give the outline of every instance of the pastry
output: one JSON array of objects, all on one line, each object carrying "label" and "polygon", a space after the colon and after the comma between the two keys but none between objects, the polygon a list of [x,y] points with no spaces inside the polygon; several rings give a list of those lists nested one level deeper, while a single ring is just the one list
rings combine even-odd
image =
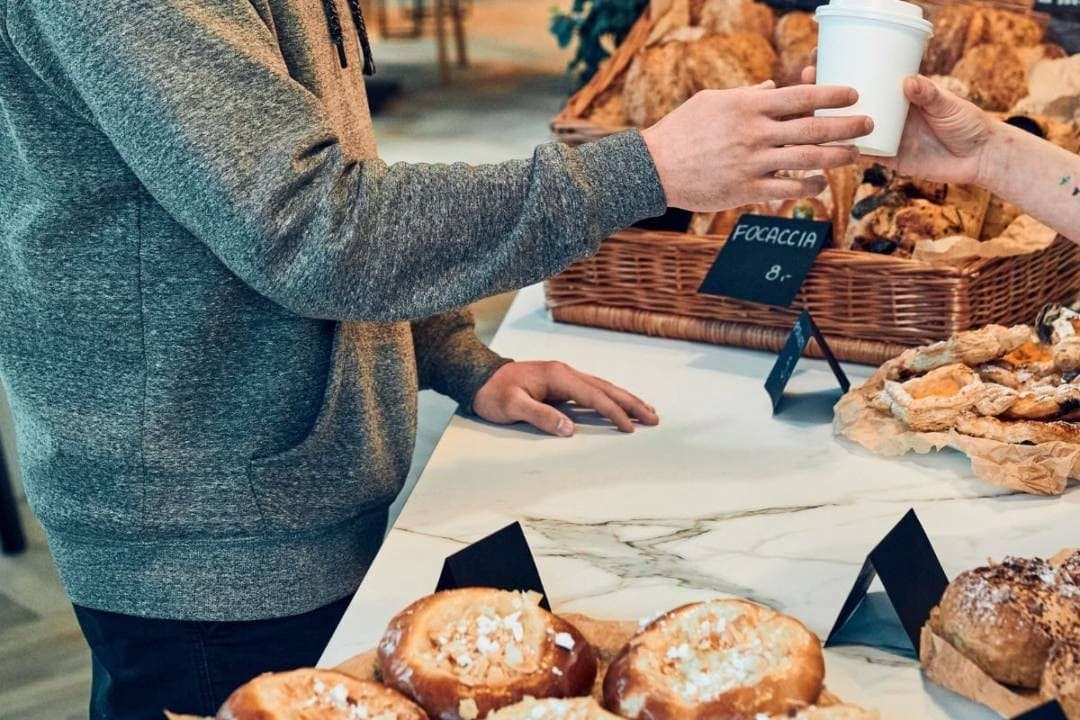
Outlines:
[{"label": "pastry", "polygon": [[[689,44],[688,51],[691,55],[702,59],[712,55],[730,58],[743,69],[743,73],[737,73],[735,78],[729,79],[718,77],[715,72],[700,75],[692,71],[691,76],[695,91],[709,89],[722,89],[760,83],[773,77],[777,56],[772,46],[766,36],[753,33],[735,33],[728,35],[708,35],[695,42]],[[749,79],[744,81],[744,76]]]},{"label": "pastry", "polygon": [[493,712],[487,716],[486,720],[618,720],[618,717],[603,709],[592,697],[586,698],[554,699],[538,700],[530,697],[520,702]]},{"label": "pastry", "polygon": [[880,720],[880,716],[875,712],[871,712],[856,706],[842,704],[823,707],[814,706],[778,715],[757,715],[753,720]]},{"label": "pastry", "polygon": [[955,421],[955,429],[962,434],[989,439],[1012,444],[1036,444],[1056,442],[1080,443],[1080,424],[1067,421],[1050,421],[1002,420],[997,418],[979,416],[972,414],[960,414]]},{"label": "pastry", "polygon": [[824,665],[819,639],[796,620],[759,605],[740,600],[718,600],[682,606],[659,617],[632,638],[611,665],[604,680],[604,705],[624,718],[658,720],[722,720],[784,713],[813,705],[821,694]]},{"label": "pastry", "polygon": [[616,83],[604,91],[594,100],[587,113],[587,119],[597,124],[612,127],[622,127],[628,124],[623,87],[623,83]]},{"label": "pastry", "polygon": [[643,128],[651,126],[688,99],[692,94],[690,83],[682,69],[683,44],[676,42],[668,42],[646,48],[636,56],[628,68],[623,91],[624,110],[632,125]]},{"label": "pastry", "polygon": [[569,697],[587,694],[593,683],[597,666],[595,654],[578,630],[565,621],[538,606],[540,598],[536,593],[517,593],[484,588],[470,588],[437,593],[415,602],[392,619],[378,648],[379,665],[386,684],[412,698],[433,717],[442,720],[477,720],[493,710],[533,697]]},{"label": "pastry", "polygon": [[693,24],[701,26],[709,32],[721,34],[742,33],[754,33],[767,38],[772,38],[775,16],[770,6],[751,0],[705,0],[698,7],[696,13],[692,13],[691,20]]},{"label": "pastry", "polygon": [[957,235],[979,237],[990,201],[990,194],[976,186],[931,182],[898,174],[878,164],[864,166],[861,181],[856,188],[844,237],[844,247],[884,254],[910,256],[919,242]]},{"label": "pastry", "polygon": [[1014,390],[1000,385],[984,383],[974,371],[962,364],[953,364],[935,369],[924,375],[902,383],[886,379],[883,388],[872,401],[873,406],[891,413],[914,431],[943,431],[954,426],[959,415],[974,411],[981,415],[995,416],[1004,412],[1015,402],[1018,395]]},{"label": "pastry", "polygon": [[1035,336],[1031,328],[1025,325],[1019,325],[1008,328],[998,325],[989,325],[979,330],[959,333],[947,340],[905,351],[889,365],[901,374],[919,374],[947,365],[958,363],[974,366],[996,360],[1033,340]]},{"label": "pastry", "polygon": [[288,672],[268,673],[258,676],[233,692],[221,707],[216,718],[220,720],[354,720],[359,717],[374,720],[427,720],[427,716],[421,708],[397,692],[377,683],[358,680],[338,672],[325,670],[301,669]]},{"label": "pastry", "polygon": [[1021,215],[1020,209],[1014,205],[997,196],[992,196],[989,203],[979,240],[987,240],[999,237],[1014,220]]},{"label": "pastry", "polygon": [[1005,111],[1011,108],[1027,94],[1027,67],[1015,50],[1008,44],[998,41],[975,46],[968,50],[952,70],[952,75],[967,84],[970,89],[970,97],[973,102],[988,111]]},{"label": "pastry", "polygon": [[1055,697],[1070,720],[1080,720],[1080,633],[1076,639],[1057,643],[1051,650],[1040,684],[1040,695],[1046,698]]},{"label": "pastry", "polygon": [[[757,36],[750,36],[758,39],[764,45],[748,40],[748,36],[722,36],[712,35],[684,45],[682,71],[691,94],[706,89],[727,89],[754,84],[762,67],[768,67],[771,74],[773,52],[767,41]],[[762,65],[761,57],[756,60],[759,66],[757,71],[750,70],[738,53],[754,62],[753,53],[765,52],[768,56]]]},{"label": "pastry", "polygon": [[781,16],[777,21],[773,36],[774,44],[780,54],[775,78],[781,86],[798,84],[801,80],[801,71],[811,63],[811,54],[817,44],[818,32],[817,24],[812,15],[801,11],[794,11]]},{"label": "pastry", "polygon": [[976,8],[971,5],[953,3],[941,8],[933,17],[934,31],[929,41],[924,57],[922,72],[928,75],[947,75],[963,55],[967,47],[967,34],[973,18],[976,14]]},{"label": "pastry", "polygon": [[964,55],[975,46],[988,43],[999,43],[1015,48],[1033,46],[1042,43],[1046,31],[1033,14],[1026,12],[975,4],[950,3],[936,11],[933,18],[935,32],[929,41],[923,64],[923,72],[929,75],[950,74]]},{"label": "pastry", "polygon": [[[929,621],[931,629],[997,681],[1005,684],[1032,689],[1039,688],[1052,647],[1068,628],[1070,610],[1067,599],[1060,598],[1060,587],[1065,585],[1064,575],[1042,559],[1007,558],[1001,563],[965,571],[949,584],[938,606],[932,611]],[[1075,625],[1079,618],[1073,617],[1071,621]]]}]

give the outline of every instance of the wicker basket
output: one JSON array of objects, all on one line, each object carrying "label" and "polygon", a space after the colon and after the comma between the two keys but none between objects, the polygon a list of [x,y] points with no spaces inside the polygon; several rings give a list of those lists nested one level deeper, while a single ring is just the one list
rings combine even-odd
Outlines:
[{"label": "wicker basket", "polygon": [[[666,337],[735,345],[774,352],[782,345],[801,309],[808,309],[840,360],[878,365],[907,347],[947,338],[954,333],[994,323],[1011,324],[1032,321],[1043,303],[1073,300],[1080,288],[1080,247],[1062,238],[1045,250],[1024,256],[978,260],[959,268],[945,268],[866,252],[823,249],[790,310],[697,293],[700,285],[724,242],[723,238],[631,229],[618,233],[603,243],[597,256],[578,263],[546,284],[548,306],[558,321]],[[812,345],[810,355],[820,355]]]}]

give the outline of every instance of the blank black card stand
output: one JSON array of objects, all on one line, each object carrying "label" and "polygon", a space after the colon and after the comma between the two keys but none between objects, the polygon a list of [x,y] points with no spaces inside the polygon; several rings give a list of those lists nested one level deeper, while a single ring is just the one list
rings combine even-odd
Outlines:
[{"label": "blank black card stand", "polygon": [[515,522],[447,557],[437,584],[436,591],[470,587],[489,587],[513,591],[535,591],[542,595],[541,606],[550,611],[550,605],[533,556],[520,523]]},{"label": "blank black card stand", "polygon": [[17,554],[25,550],[25,538],[18,512],[18,507],[10,478],[8,474],[6,460],[2,445],[0,445],[0,549],[5,554]]},{"label": "blank black card stand", "polygon": [[1062,708],[1057,700],[1052,700],[1042,705],[1041,705],[1014,717],[1013,720],[1068,720]]},{"label": "blank black card stand", "polygon": [[[938,604],[948,584],[948,579],[919,520],[913,509],[908,511],[900,521],[868,555],[825,643],[825,647],[854,644],[881,647],[907,656],[918,655],[921,629],[933,608]],[[875,576],[881,578],[886,593],[866,593]],[[897,619],[902,629],[896,627]]]}]

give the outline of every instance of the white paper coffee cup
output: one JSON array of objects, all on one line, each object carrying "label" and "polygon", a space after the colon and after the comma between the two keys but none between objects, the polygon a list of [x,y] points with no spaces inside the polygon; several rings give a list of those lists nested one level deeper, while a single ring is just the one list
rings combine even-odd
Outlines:
[{"label": "white paper coffee cup", "polygon": [[819,6],[816,13],[819,30],[817,69],[817,84],[854,87],[859,93],[859,101],[852,107],[817,111],[818,116],[869,115],[876,123],[873,132],[853,142],[863,154],[877,156],[896,156],[909,109],[909,102],[903,92],[903,79],[918,72],[925,47],[933,28],[918,5],[900,0],[831,0],[828,5]]}]

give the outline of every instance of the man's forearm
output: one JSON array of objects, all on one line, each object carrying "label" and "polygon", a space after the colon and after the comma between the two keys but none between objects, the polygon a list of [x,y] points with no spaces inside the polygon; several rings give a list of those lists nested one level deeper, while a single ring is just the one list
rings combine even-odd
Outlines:
[{"label": "man's forearm", "polygon": [[985,159],[979,183],[1071,240],[1080,243],[1080,157],[1022,130],[1003,123],[996,123],[990,143],[983,155]]}]

